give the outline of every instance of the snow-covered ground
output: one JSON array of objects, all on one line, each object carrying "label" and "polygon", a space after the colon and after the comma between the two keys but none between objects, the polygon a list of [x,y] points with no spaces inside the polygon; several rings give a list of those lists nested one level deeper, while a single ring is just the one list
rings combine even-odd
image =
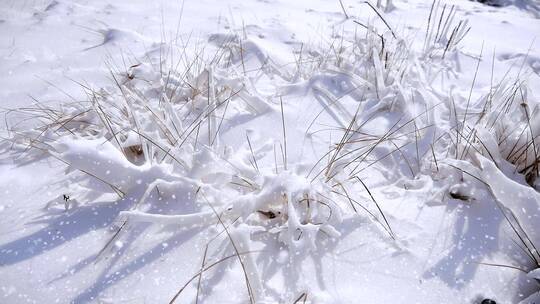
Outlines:
[{"label": "snow-covered ground", "polygon": [[2,109],[0,186],[0,303],[493,303],[539,303],[540,254],[540,181],[538,177],[540,146],[540,2],[533,0],[496,1],[500,7],[469,1],[394,0],[390,4],[352,0],[147,1],[73,0],[0,0],[0,98]]}]

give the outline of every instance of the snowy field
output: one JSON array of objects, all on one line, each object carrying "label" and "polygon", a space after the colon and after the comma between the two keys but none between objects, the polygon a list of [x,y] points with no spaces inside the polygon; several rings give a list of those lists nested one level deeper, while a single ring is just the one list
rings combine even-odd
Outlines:
[{"label": "snowy field", "polygon": [[231,0],[123,1],[101,0],[0,0],[0,303],[540,303],[540,163],[540,1],[534,0],[451,1],[387,0]]}]

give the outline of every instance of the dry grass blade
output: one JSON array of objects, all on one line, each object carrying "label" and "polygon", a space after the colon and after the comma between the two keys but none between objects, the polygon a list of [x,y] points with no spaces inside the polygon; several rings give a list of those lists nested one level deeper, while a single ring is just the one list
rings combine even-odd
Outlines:
[{"label": "dry grass blade", "polygon": [[246,137],[248,144],[253,160],[254,165],[258,173],[259,172],[260,174],[259,166],[258,168],[257,160],[253,151],[252,144],[251,146],[251,141],[250,141],[248,133],[246,131]]},{"label": "dry grass blade", "polygon": [[189,284],[199,277],[199,275],[209,270],[223,262],[228,260],[232,258],[235,258],[239,256],[243,256],[255,253],[261,252],[260,250],[258,251],[250,251],[238,253],[233,254],[222,258],[212,263],[207,266],[201,271],[199,271],[188,280],[177,292],[169,302],[169,304],[173,304]]},{"label": "dry grass blade", "polygon": [[127,224],[127,220],[124,220],[120,227],[117,230],[114,234],[109,240],[98,253],[96,256],[94,264],[96,264],[99,260],[100,257],[105,251],[113,242],[113,241],[117,239],[120,234],[123,230],[126,224]]},{"label": "dry grass blade", "polygon": [[287,170],[287,141],[285,125],[285,120],[283,106],[283,102],[281,97],[280,95],[280,100],[281,114],[282,122],[283,142],[284,149],[283,153],[283,157],[284,169]]},{"label": "dry grass blade", "polygon": [[499,264],[491,263],[477,262],[477,264],[489,266],[499,267],[513,269],[520,271],[526,274],[529,272],[519,267],[510,265]]},{"label": "dry grass blade", "polygon": [[371,192],[362,180],[357,176],[356,177],[360,182],[368,193],[370,197],[375,204],[380,213],[388,228],[389,233],[393,240],[394,239],[395,241],[395,236],[387,219],[385,215],[377,202],[374,198]]},{"label": "dry grass blade", "polygon": [[467,117],[468,112],[472,95],[473,90],[475,85],[479,69],[480,63],[482,59],[483,47],[484,43],[482,43],[480,54],[478,58],[478,59],[471,87],[467,101],[465,112],[463,118],[462,125],[462,129],[464,128]]},{"label": "dry grass blade", "polygon": [[342,10],[344,14],[346,19],[349,19],[349,17],[346,11],[343,3],[342,0],[338,0]]},{"label": "dry grass blade", "polygon": [[243,271],[250,302],[252,304],[256,303],[251,285],[246,267],[240,255],[240,253],[236,244],[230,233],[228,228],[224,223],[221,218],[221,217],[210,202],[206,199],[205,195],[201,192],[202,195],[206,202],[211,208],[218,220],[221,225],[224,229],[234,249],[239,261]]},{"label": "dry grass blade", "polygon": [[204,250],[203,258],[201,264],[201,268],[197,284],[196,302],[197,304],[199,300],[199,296],[201,289],[201,283],[203,272],[204,266],[205,266],[208,248],[208,243],[205,247],[205,252]]},{"label": "dry grass blade", "polygon": [[306,294],[305,292],[301,294],[293,303],[293,304],[297,304],[300,303],[301,300],[303,304],[305,304],[307,300],[307,292]]},{"label": "dry grass blade", "polygon": [[396,40],[397,38],[394,32],[388,23],[378,11],[370,2],[366,1],[362,2],[366,4],[378,15],[378,16],[383,22],[390,31],[392,35]]}]

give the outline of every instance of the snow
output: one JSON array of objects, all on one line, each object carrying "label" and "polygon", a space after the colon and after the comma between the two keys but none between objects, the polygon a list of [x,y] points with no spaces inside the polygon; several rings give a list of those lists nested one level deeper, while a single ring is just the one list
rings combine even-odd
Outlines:
[{"label": "snow", "polygon": [[0,204],[0,303],[277,303],[481,303],[485,298],[501,303],[534,303],[539,301],[540,235],[538,231],[540,204],[538,169],[540,70],[540,4],[535,0],[497,1],[497,7],[471,1],[360,1],[284,0],[214,1],[7,0],[0,3],[0,94],[5,122],[1,130]]}]

